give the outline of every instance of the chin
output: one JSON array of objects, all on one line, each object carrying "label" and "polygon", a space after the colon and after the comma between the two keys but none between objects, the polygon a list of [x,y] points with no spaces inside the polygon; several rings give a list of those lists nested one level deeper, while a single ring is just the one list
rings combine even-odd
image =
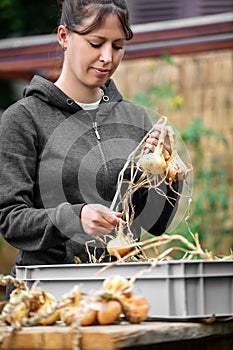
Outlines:
[{"label": "chin", "polygon": [[90,85],[93,87],[101,87],[102,86],[108,81],[109,77],[105,79],[99,79],[95,82],[92,84]]}]

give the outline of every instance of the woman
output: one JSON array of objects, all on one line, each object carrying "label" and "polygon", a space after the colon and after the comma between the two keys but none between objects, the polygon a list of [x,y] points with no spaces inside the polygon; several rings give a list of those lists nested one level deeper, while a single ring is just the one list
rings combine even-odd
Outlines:
[{"label": "woman", "polygon": [[[24,97],[5,111],[1,121],[0,148],[1,179],[0,188],[0,231],[7,242],[20,250],[16,260],[16,265],[52,264],[73,263],[76,256],[83,262],[89,262],[89,254],[101,255],[103,250],[96,236],[100,237],[111,233],[120,222],[125,220],[122,213],[109,209],[115,193],[118,175],[131,151],[137,146],[152,125],[143,108],[123,100],[111,77],[119,65],[124,55],[126,43],[133,35],[129,26],[127,6],[124,0],[64,0],[62,8],[61,20],[58,30],[58,41],[64,52],[64,61],[61,73],[57,81],[53,83],[36,75],[24,92]],[[141,226],[156,236],[163,233],[171,221],[176,209],[163,197],[152,191],[141,190],[134,195],[135,219],[132,229],[137,239],[140,235]],[[152,150],[156,147],[158,132],[154,132],[147,141],[147,147]],[[170,196],[175,198],[175,194],[165,186],[164,191]],[[145,206],[151,209],[144,210]],[[13,267],[12,274],[16,273]]]}]

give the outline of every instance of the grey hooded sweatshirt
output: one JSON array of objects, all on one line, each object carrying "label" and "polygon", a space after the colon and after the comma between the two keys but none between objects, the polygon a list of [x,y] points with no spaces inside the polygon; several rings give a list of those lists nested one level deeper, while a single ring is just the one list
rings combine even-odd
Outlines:
[{"label": "grey hooded sweatshirt", "polygon": [[[118,175],[128,157],[151,127],[151,122],[142,107],[123,100],[111,78],[103,87],[104,95],[98,109],[91,111],[84,110],[51,82],[36,75],[25,89],[23,98],[8,108],[1,117],[0,138],[0,232],[8,243],[20,250],[15,264],[22,265],[74,263],[74,257],[78,256],[82,262],[88,262],[88,255],[86,249],[89,243],[91,252],[102,252],[98,242],[84,232],[81,224],[80,213],[85,203],[99,203],[109,207],[116,191]],[[134,203],[136,216],[132,228],[136,238],[140,237],[141,227],[154,235],[162,234],[171,221],[177,209],[177,203],[173,206],[162,196],[151,190],[138,190],[134,197]],[[163,191],[175,199],[177,195],[164,185]],[[178,184],[175,189],[179,191]]]}]

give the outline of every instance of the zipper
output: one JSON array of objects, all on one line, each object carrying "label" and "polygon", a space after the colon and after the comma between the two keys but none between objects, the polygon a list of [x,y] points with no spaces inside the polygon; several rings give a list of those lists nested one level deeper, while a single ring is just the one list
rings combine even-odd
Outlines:
[{"label": "zipper", "polygon": [[[87,111],[87,113],[91,119],[92,123],[92,127],[94,131],[96,138],[98,142],[98,146],[100,153],[100,155],[103,161],[103,165],[105,170],[105,172],[104,176],[109,179],[111,177],[111,173],[109,168],[106,162],[106,158],[104,152],[104,151],[101,144],[101,137],[99,132],[99,128],[98,124],[96,120],[98,112],[97,113],[94,117],[92,114]],[[106,189],[104,189],[104,194],[106,197]]]},{"label": "zipper", "polygon": [[101,140],[101,139],[98,129],[98,125],[96,121],[92,123],[93,128],[96,136],[99,141]]}]

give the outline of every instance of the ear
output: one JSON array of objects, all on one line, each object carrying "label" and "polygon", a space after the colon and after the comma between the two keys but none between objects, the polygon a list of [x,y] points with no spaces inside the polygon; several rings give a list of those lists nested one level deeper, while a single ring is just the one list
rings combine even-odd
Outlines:
[{"label": "ear", "polygon": [[58,42],[64,51],[67,49],[68,37],[68,33],[67,29],[64,25],[60,25],[58,28],[57,33],[58,38]]}]

